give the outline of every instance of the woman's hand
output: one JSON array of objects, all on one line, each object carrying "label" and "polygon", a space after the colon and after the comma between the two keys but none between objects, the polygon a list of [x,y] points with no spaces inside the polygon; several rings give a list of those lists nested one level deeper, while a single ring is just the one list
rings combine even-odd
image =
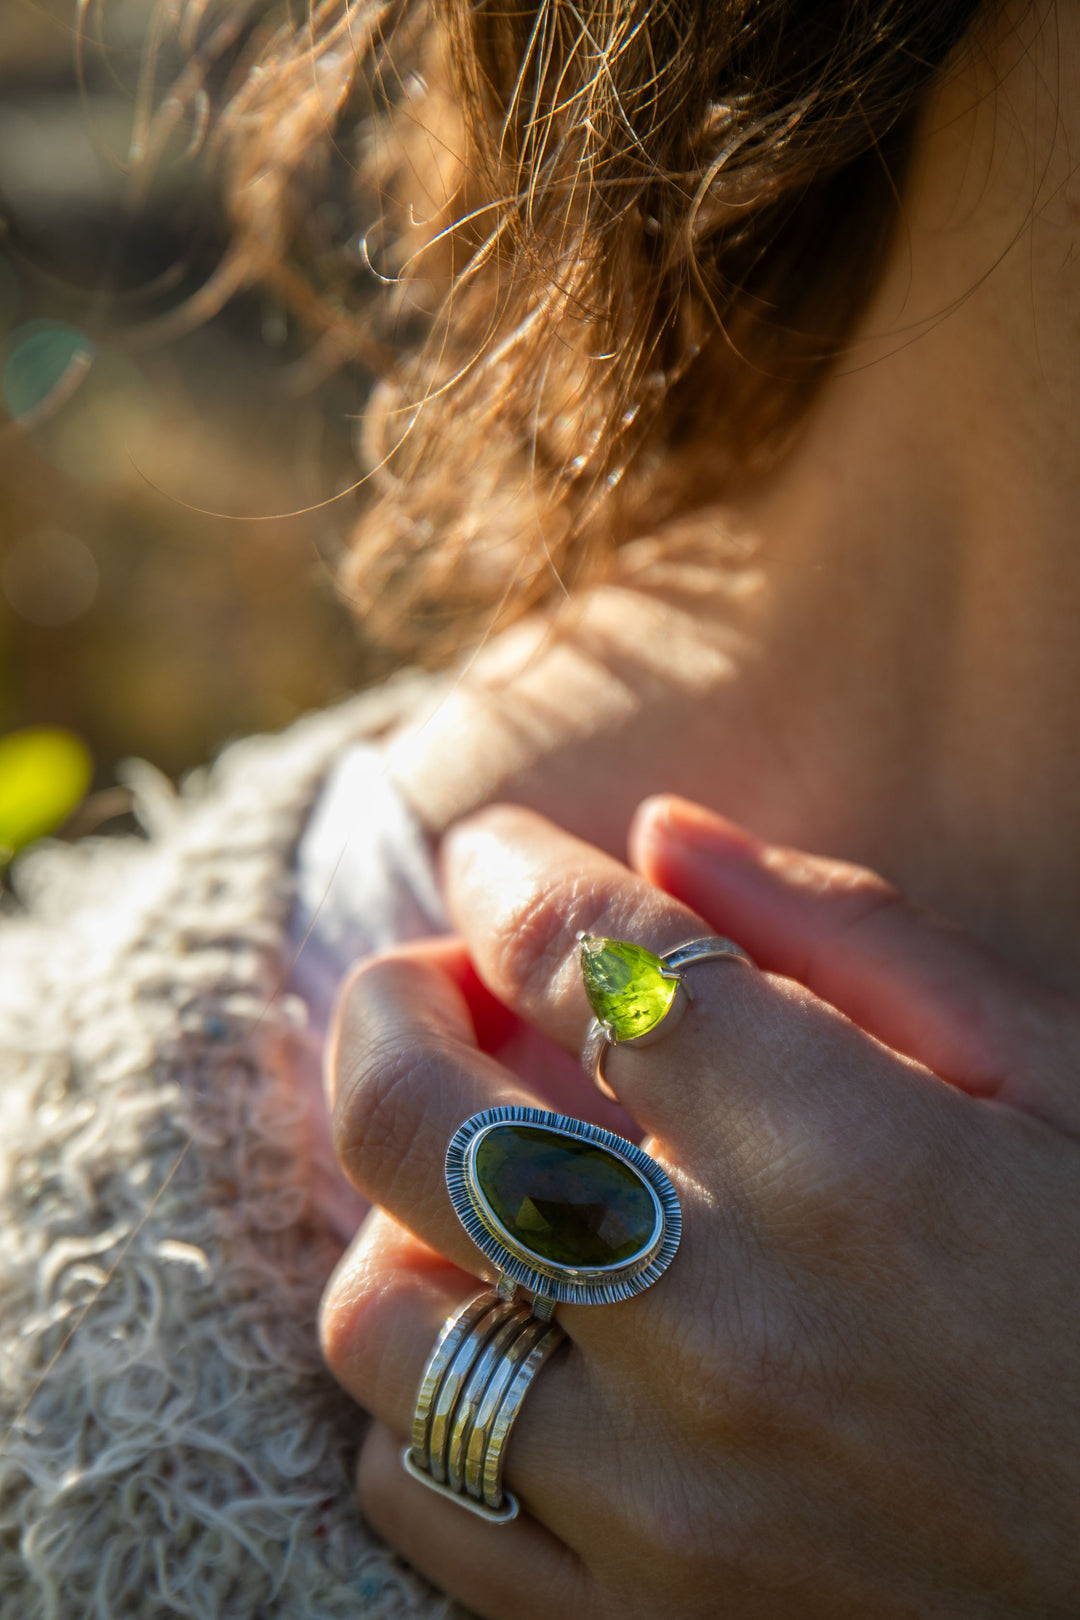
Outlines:
[{"label": "woman's hand", "polygon": [[[486,1617],[711,1617],[1074,1616],[1080,1612],[1080,1144],[1080,1016],[1076,1007],[903,903],[876,877],[850,867],[759,846],[706,813],[663,800],[638,819],[633,873],[525,811],[487,811],[453,832],[444,849],[448,902],[464,942],[430,945],[366,963],[343,993],[331,1069],[336,1144],[351,1178],[377,1205],[329,1285],[322,1314],[325,1349],[335,1375],[375,1419],[360,1459],[360,1504],[373,1525],[438,1584]],[[738,938],[768,972],[718,962],[691,969],[694,1002],[678,1027],[652,1047],[611,1049],[605,1071],[678,1189],[684,1216],[683,1242],[667,1273],[645,1294],[617,1306],[559,1308],[570,1343],[538,1375],[513,1432],[506,1477],[526,1511],[505,1529],[486,1525],[409,1478],[401,1466],[419,1379],[442,1321],[474,1291],[481,1258],[454,1216],[442,1179],[446,1141],[468,1115],[498,1105],[539,1099],[490,1053],[507,1009],[576,1054],[590,1017],[578,969],[578,930],[637,940],[658,952],[713,930]],[[583,1076],[576,1114],[610,1120]]]}]

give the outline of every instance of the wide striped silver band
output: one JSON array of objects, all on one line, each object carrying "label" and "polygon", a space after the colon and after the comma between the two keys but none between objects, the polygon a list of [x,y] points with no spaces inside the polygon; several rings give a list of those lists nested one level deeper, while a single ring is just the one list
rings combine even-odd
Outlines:
[{"label": "wide striped silver band", "polygon": [[486,1290],[445,1323],[423,1373],[417,1395],[411,1444],[402,1455],[405,1469],[422,1483],[492,1523],[509,1523],[519,1512],[518,1500],[503,1487],[505,1456],[511,1431],[532,1380],[566,1335],[556,1322],[533,1315],[528,1306],[493,1290]]}]

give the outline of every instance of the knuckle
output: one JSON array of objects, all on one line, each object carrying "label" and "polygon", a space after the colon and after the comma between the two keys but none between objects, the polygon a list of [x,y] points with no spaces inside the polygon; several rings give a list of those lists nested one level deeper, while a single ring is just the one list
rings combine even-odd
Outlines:
[{"label": "knuckle", "polygon": [[714,1550],[723,1531],[723,1512],[715,1494],[693,1488],[698,1482],[666,1469],[655,1478],[641,1480],[641,1498],[636,1515],[628,1526],[629,1534],[654,1565],[665,1569],[669,1591],[673,1599],[677,1590],[696,1587],[701,1574],[713,1562]]},{"label": "knuckle", "polygon": [[421,1281],[406,1268],[388,1274],[369,1267],[355,1280],[341,1304],[330,1308],[343,1325],[333,1322],[323,1329],[324,1353],[328,1366],[363,1410],[399,1425],[411,1421],[411,1403],[425,1364],[426,1348],[418,1348],[414,1324],[421,1319],[426,1300]]},{"label": "knuckle", "polygon": [[784,874],[792,885],[827,903],[834,909],[838,925],[857,925],[879,911],[907,905],[898,889],[871,869],[841,860],[784,852]]},{"label": "knuckle", "polygon": [[785,1567],[787,1556],[775,1493],[752,1485],[753,1474],[736,1463],[725,1467],[714,1451],[698,1445],[682,1458],[680,1468],[657,1470],[639,1480],[638,1512],[627,1528],[634,1541],[665,1574],[665,1584],[673,1609],[702,1590],[702,1581],[715,1582],[717,1578],[772,1586]]},{"label": "knuckle", "polygon": [[878,931],[913,915],[913,909],[898,890],[874,873],[866,869],[841,863],[829,863],[830,871],[815,885],[819,897],[828,909],[830,924],[828,939],[812,938],[805,943],[806,962],[802,972],[810,977],[820,970],[824,953],[835,951],[839,944],[852,948]]},{"label": "knuckle", "polygon": [[751,1437],[761,1440],[782,1430],[791,1410],[799,1386],[798,1360],[790,1344],[785,1344],[777,1332],[762,1329],[745,1337],[729,1353],[722,1368],[717,1368],[711,1388],[707,1388],[725,1431],[742,1442]]},{"label": "knuckle", "polygon": [[815,1380],[808,1353],[808,1346],[812,1336],[795,1312],[774,1314],[760,1321],[755,1332],[747,1336],[728,1369],[729,1398],[737,1415],[751,1423],[755,1433],[787,1433],[794,1414],[803,1408],[814,1391]]},{"label": "knuckle", "polygon": [[538,990],[545,989],[564,960],[568,939],[572,939],[577,927],[575,915],[581,906],[572,889],[562,880],[554,878],[509,910],[492,946],[492,964],[498,983],[512,987],[515,994],[528,998]]},{"label": "knuckle", "polygon": [[488,947],[487,961],[497,986],[526,1002],[543,998],[571,958],[576,963],[577,942],[581,933],[595,933],[630,939],[655,940],[669,922],[670,904],[656,893],[626,879],[626,874],[614,876],[563,868],[538,881],[528,893],[507,904],[500,917],[500,927]]}]

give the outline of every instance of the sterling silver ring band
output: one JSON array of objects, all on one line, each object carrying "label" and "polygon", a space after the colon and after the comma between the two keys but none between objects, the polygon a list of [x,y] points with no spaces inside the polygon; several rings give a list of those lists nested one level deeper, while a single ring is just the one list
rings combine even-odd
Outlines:
[{"label": "sterling silver ring band", "polygon": [[509,1523],[519,1512],[518,1500],[503,1488],[505,1454],[511,1431],[532,1380],[566,1335],[556,1323],[533,1315],[527,1306],[488,1289],[445,1323],[421,1380],[414,1414],[412,1442],[402,1455],[405,1468],[417,1480],[489,1522],[499,1524]]}]

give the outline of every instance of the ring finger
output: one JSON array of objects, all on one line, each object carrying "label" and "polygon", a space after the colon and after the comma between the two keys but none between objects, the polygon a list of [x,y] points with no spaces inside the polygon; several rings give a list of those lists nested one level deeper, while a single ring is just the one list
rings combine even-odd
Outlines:
[{"label": "ring finger", "polygon": [[[397,1464],[410,1436],[418,1386],[443,1322],[458,1313],[476,1290],[475,1280],[442,1260],[382,1210],[373,1210],[338,1266],[324,1294],[320,1315],[320,1332],[327,1363],[342,1386],[398,1439]],[[570,1344],[545,1364],[515,1422],[507,1466],[507,1482],[527,1511],[566,1541],[580,1536],[584,1520],[580,1489],[582,1455],[593,1456],[601,1473],[603,1454],[594,1398],[590,1398],[583,1359]],[[412,1482],[417,1510],[436,1500],[420,1483]]]}]

